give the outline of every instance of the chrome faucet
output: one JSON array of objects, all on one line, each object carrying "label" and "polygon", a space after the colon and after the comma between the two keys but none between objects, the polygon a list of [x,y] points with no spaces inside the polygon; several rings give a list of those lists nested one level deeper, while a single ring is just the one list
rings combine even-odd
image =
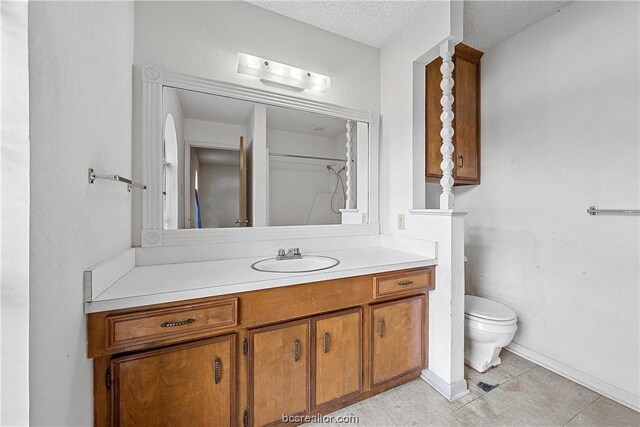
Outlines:
[{"label": "chrome faucet", "polygon": [[285,253],[285,249],[279,249],[278,252],[276,259],[279,260],[300,259],[302,258],[302,254],[300,252],[299,248],[290,248]]}]

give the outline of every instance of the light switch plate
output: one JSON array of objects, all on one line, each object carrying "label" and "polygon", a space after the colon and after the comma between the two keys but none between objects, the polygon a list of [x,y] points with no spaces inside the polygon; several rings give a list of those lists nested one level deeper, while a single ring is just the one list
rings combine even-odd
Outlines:
[{"label": "light switch plate", "polygon": [[398,230],[405,230],[405,214],[398,214],[398,225],[397,223]]}]

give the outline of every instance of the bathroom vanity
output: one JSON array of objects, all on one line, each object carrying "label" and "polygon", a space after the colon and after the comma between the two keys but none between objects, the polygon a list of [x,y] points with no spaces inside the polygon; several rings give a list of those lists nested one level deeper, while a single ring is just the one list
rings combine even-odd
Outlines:
[{"label": "bathroom vanity", "polygon": [[[435,266],[382,271],[383,272],[178,301],[93,312],[88,315],[88,356],[94,360],[94,398],[95,424],[99,426],[165,425],[177,426],[208,425],[215,426],[230,425],[259,426],[281,424],[284,415],[326,414],[418,377],[427,364],[428,344],[428,292],[435,287]],[[125,299],[116,303],[126,305]]]},{"label": "bathroom vanity", "polygon": [[[88,356],[94,363],[94,419],[97,426],[258,426],[283,424],[285,416],[326,414],[418,377],[428,364],[429,292],[435,288],[436,241],[380,235],[378,164],[378,115],[313,100],[173,73],[153,65],[141,67],[142,98],[141,173],[147,187],[142,193],[141,246],[85,273],[85,309],[88,327]],[[240,175],[240,191],[233,191],[233,215],[216,222],[210,207],[228,203],[232,194],[209,200],[206,186],[225,179],[206,177],[208,168],[232,167],[231,176]],[[292,244],[305,247],[288,251],[277,249]],[[443,300],[434,299],[433,309],[436,313]],[[234,120],[222,121],[233,112]]]}]

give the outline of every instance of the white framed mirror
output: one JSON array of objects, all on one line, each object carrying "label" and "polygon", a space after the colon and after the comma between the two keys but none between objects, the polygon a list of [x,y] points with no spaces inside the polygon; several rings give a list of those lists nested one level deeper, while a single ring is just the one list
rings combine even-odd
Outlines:
[{"label": "white framed mirror", "polygon": [[142,196],[142,246],[163,246],[292,237],[318,237],[372,234],[378,233],[378,118],[376,114],[283,94],[167,72],[156,66],[142,66],[142,174],[148,187]]}]

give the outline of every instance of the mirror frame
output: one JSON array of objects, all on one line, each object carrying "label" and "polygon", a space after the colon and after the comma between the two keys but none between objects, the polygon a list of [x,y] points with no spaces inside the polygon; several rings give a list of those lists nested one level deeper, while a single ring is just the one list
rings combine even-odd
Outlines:
[{"label": "mirror frame", "polygon": [[[169,72],[156,65],[143,65],[141,69],[142,91],[142,136],[141,140],[142,166],[141,175],[148,188],[142,192],[141,246],[146,247],[172,246],[277,239],[370,235],[379,233],[379,113],[367,112],[285,94],[187,75]],[[162,225],[162,159],[163,117],[162,94],[164,86],[232,98],[263,104],[287,108],[365,123],[369,125],[368,153],[364,156],[357,155],[361,163],[367,164],[368,179],[366,183],[356,182],[358,195],[363,188],[366,195],[366,209],[358,205],[356,209],[342,210],[343,215],[347,215],[342,224],[295,226],[278,226],[235,228],[187,229],[165,230]]]}]

